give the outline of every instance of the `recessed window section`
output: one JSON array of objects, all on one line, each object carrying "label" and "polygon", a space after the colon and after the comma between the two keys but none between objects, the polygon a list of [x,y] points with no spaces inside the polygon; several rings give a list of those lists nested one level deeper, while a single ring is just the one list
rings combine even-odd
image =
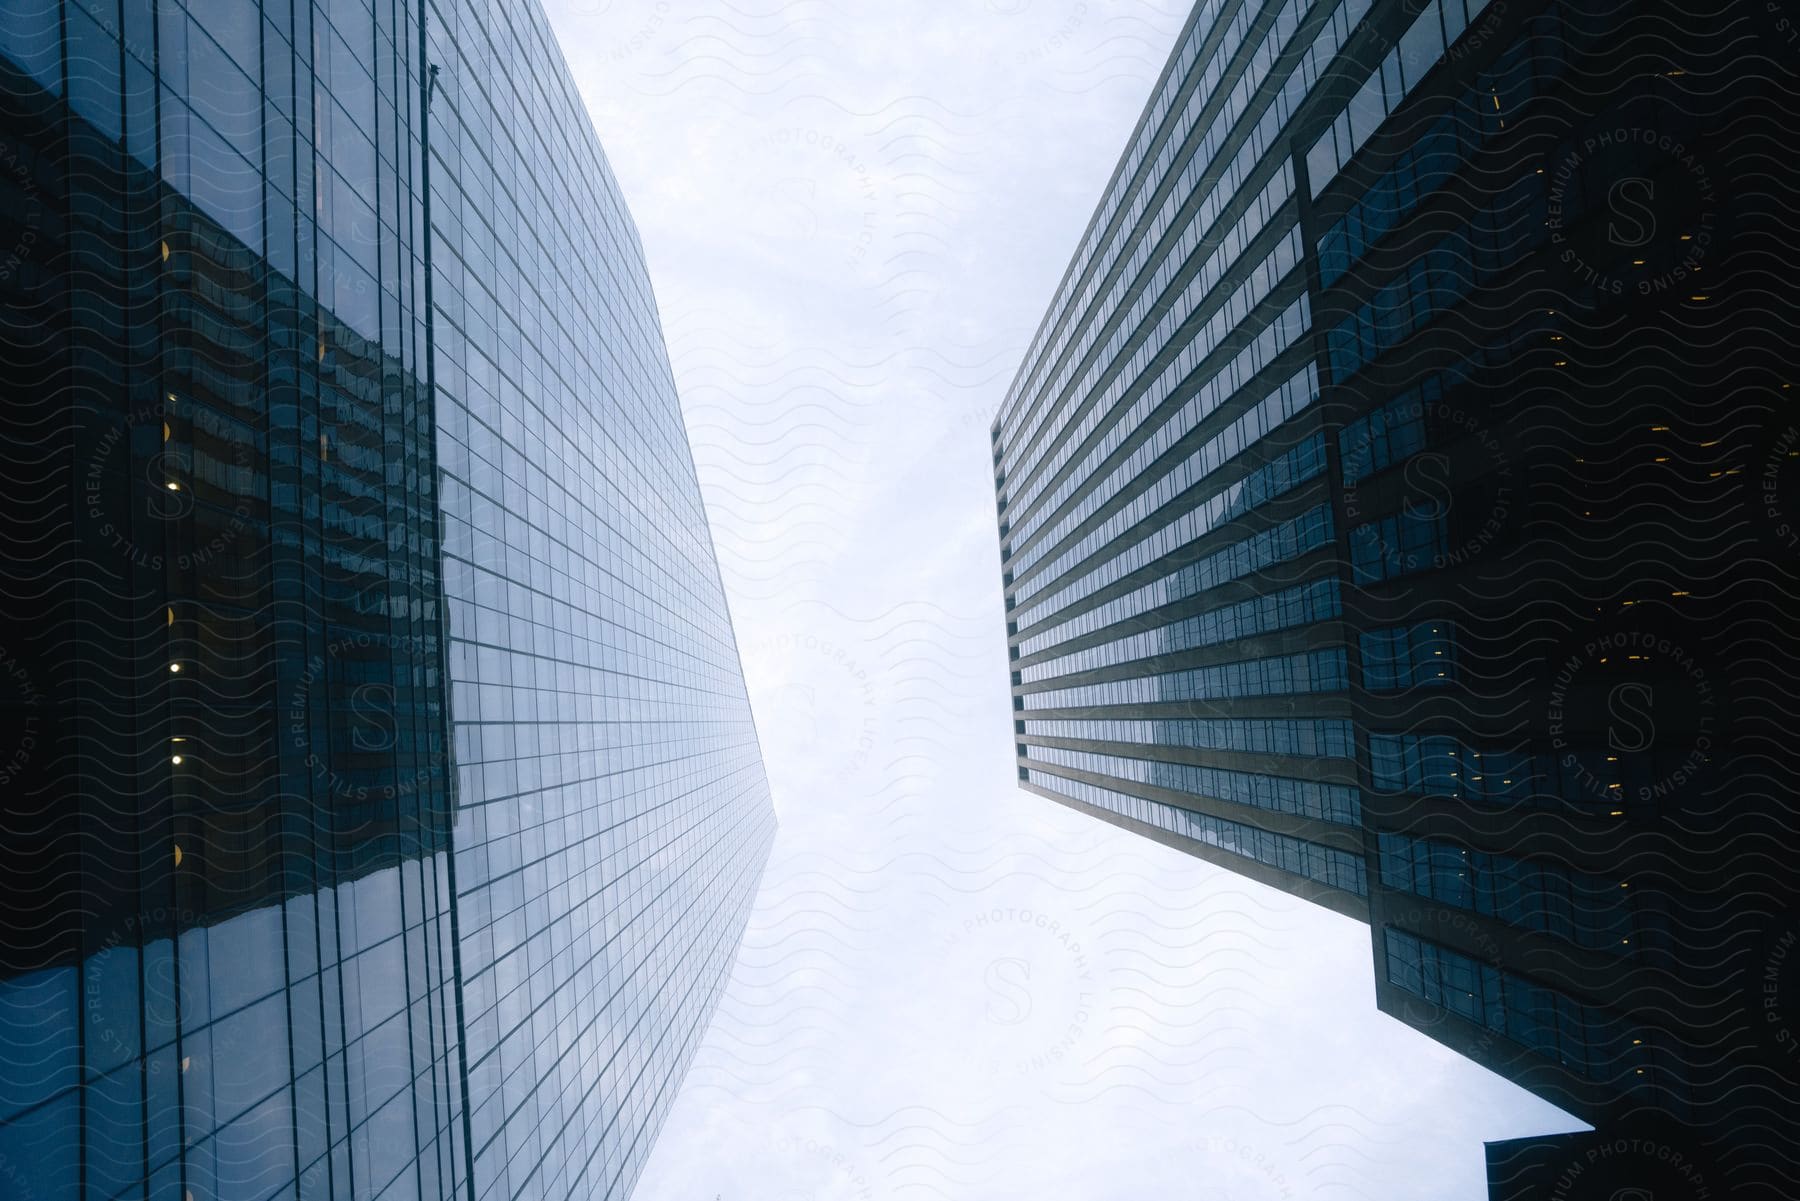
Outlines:
[{"label": "recessed window section", "polygon": [[1436,686],[1451,683],[1456,679],[1454,627],[1448,620],[1437,619],[1415,624],[1367,631],[1360,638],[1364,688],[1370,691],[1393,691],[1422,686]]}]

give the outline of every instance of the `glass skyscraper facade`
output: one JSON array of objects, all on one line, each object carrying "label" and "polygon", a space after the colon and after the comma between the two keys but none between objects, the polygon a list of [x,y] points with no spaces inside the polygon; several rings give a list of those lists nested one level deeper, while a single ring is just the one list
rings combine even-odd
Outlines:
[{"label": "glass skyscraper facade", "polygon": [[1189,20],[1003,406],[993,435],[1021,777],[1027,788],[1166,837],[1201,856],[1361,917],[1368,891],[1343,638],[1343,590],[1333,553],[1336,538],[1306,245],[1297,210],[1305,166],[1291,155],[1291,123],[1335,71],[1368,2],[1259,4],[1206,0]]},{"label": "glass skyscraper facade", "polygon": [[456,866],[476,1197],[623,1196],[636,1178],[724,984],[773,835],[773,813],[723,591],[638,238],[541,10],[534,4],[434,6],[426,29],[441,88],[431,110],[436,382],[454,752],[460,802]]},{"label": "glass skyscraper facade", "polygon": [[213,0],[9,0],[0,7],[0,385],[6,392],[0,831],[14,861],[0,888],[0,1193],[19,1198],[588,1198],[628,1194],[723,986],[773,833],[773,816],[724,598],[636,231],[537,5],[224,4]]},{"label": "glass skyscraper facade", "polygon": [[1026,789],[1369,922],[1380,1008],[1597,1125],[1596,1135],[1491,1148],[1495,1196],[1614,1196],[1682,1160],[1684,1185],[1753,1189],[1795,1173],[1792,1054],[1772,1032],[1794,913],[1795,780],[1776,730],[1792,711],[1797,565],[1784,524],[1793,452],[1787,280],[1799,255],[1781,200],[1799,183],[1780,145],[1799,63],[1740,39],[1772,22],[1746,7],[1718,26],[1656,8],[1593,12],[1565,3],[1202,0],[1195,9],[1001,408],[992,435],[1019,774]]}]

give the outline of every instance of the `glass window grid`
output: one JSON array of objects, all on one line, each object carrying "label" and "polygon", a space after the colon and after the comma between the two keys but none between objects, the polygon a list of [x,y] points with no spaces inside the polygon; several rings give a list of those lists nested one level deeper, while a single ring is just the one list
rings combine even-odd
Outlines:
[{"label": "glass window grid", "polygon": [[[411,271],[402,271],[394,212],[411,182],[358,131],[392,125],[393,101],[376,93],[363,61],[405,75],[404,46],[382,40],[370,13],[351,5],[340,10],[349,35],[319,22],[336,60],[354,64],[300,173],[309,183],[317,170],[320,225],[295,231],[290,196],[296,191],[289,9],[192,2],[162,5],[151,26],[149,10],[97,3],[28,5],[30,20],[0,31],[0,55],[20,57],[58,92],[64,85],[77,126],[121,146],[169,188],[160,195],[165,258],[189,276],[150,299],[194,357],[169,369],[206,395],[169,383],[163,439],[200,496],[198,526],[230,536],[227,505],[265,546],[272,508],[292,518],[307,504],[326,530],[293,578],[294,588],[313,587],[319,560],[344,596],[376,576],[394,609],[338,623],[343,614],[334,595],[317,602],[308,635],[369,640],[319,692],[379,683],[397,686],[402,748],[344,766],[346,787],[391,788],[414,739],[432,740],[393,649],[428,645],[407,549],[388,546],[385,558],[347,544],[386,523],[422,519],[415,500],[389,503],[378,486],[395,472],[430,469],[414,442],[411,350],[417,327],[403,306]],[[244,881],[206,876],[206,849],[187,842],[198,883],[184,883],[154,912],[140,909],[107,935],[107,946],[68,966],[0,983],[0,1011],[29,997],[29,1024],[50,1033],[45,1096],[0,1098],[0,1158],[24,1192],[41,1198],[186,1191],[234,1197],[355,1190],[363,1196],[403,1179],[434,1193],[460,1113],[450,1095],[446,862],[417,841],[394,863],[392,823],[413,808],[340,798],[336,834],[319,833],[318,860],[290,866],[271,888],[329,880],[317,890],[248,909],[235,902]],[[299,369],[276,351],[278,392],[309,389],[322,452],[303,499],[278,486],[272,499],[267,407],[293,398],[266,394],[261,365],[232,360],[247,341],[260,348],[306,324],[319,349]],[[221,631],[244,617],[237,605],[171,591],[172,639],[203,648],[193,662],[200,667]],[[285,300],[247,265],[293,278],[296,241],[318,255]],[[321,749],[349,725],[334,711],[313,724],[308,750]],[[240,580],[267,571],[267,561],[236,546],[225,553]],[[422,806],[440,803],[441,778],[418,777]],[[407,547],[436,557],[435,539],[415,532]],[[193,838],[221,827],[182,820]],[[294,862],[305,859],[304,843],[282,849]],[[243,809],[239,819],[265,821],[267,811]],[[248,855],[227,871],[260,870]],[[220,695],[222,716],[241,698]]]},{"label": "glass window grid", "polygon": [[1427,76],[1468,26],[1476,21],[1487,6],[1488,0],[1431,0],[1306,154],[1312,195],[1316,198],[1386,117]]},{"label": "glass window grid", "polygon": [[[1238,382],[1255,374],[1250,370],[1257,345],[1285,323],[1285,318],[1269,328],[1188,398],[1172,416],[1112,471],[1098,486],[1080,496],[1075,505],[1051,529],[1005,563],[1006,568],[1022,581],[1040,559],[1056,548],[1081,524],[1134,484],[1148,467],[1194,430],[1240,387]],[[1229,460],[1253,439],[1244,440],[1248,426],[1272,416],[1278,407],[1290,417],[1318,398],[1317,363],[1309,361],[1258,405],[1265,415],[1246,414],[1189,456],[1187,463],[1207,463],[1202,475]],[[1086,546],[1094,539],[1088,534],[1079,545]],[[1029,515],[1034,522],[1041,510]],[[1180,467],[1164,474],[1172,476]]]},{"label": "glass window grid", "polygon": [[[439,444],[450,464],[444,523],[456,546],[449,554],[463,816],[484,829],[461,862],[479,883],[457,902],[482,910],[491,887],[520,887],[520,905],[469,927],[464,960],[490,981],[530,955],[539,970],[512,991],[546,1014],[547,997],[600,1032],[631,1031],[611,1064],[590,1063],[591,1097],[573,1094],[572,1058],[539,1077],[549,1043],[508,1045],[507,1100],[528,1100],[477,1158],[480,1193],[618,1195],[629,1186],[728,965],[772,822],[710,544],[637,241],[541,10],[443,5],[430,13],[431,59],[444,69],[431,115],[438,287]],[[156,1003],[140,984],[179,973],[180,1009],[156,1017],[144,1065],[101,1070],[89,1114],[120,1099],[112,1084],[153,1077],[151,1110],[174,1113],[173,1080],[182,1076],[191,1141],[183,1153],[151,1134],[153,1190],[227,1196],[271,1196],[293,1186],[292,1148],[275,1163],[242,1153],[300,1114],[302,1195],[463,1191],[446,1148],[462,1127],[443,1024],[449,968],[447,864],[441,859],[362,877],[286,905],[270,934],[261,910],[107,954],[61,975],[55,987],[108,995],[132,982],[131,1006]],[[416,64],[390,69],[418,45],[411,13],[344,0],[323,11],[164,3],[158,36],[125,34],[128,86],[89,90],[84,74],[63,71],[54,25],[71,28],[70,52],[97,70],[117,49],[89,47],[91,33],[118,35],[118,22],[47,4],[51,72],[76,105],[277,271],[295,272],[294,197],[316,207],[298,239],[317,256],[317,299],[361,335],[422,346],[422,326],[399,302],[422,268],[399,257],[395,232],[417,222],[404,188],[419,168],[420,143],[397,136],[417,88]],[[573,849],[603,820],[616,847],[606,878],[633,882],[642,900],[614,906],[615,934],[649,948],[635,977],[617,968],[620,1005],[593,1025],[594,1001],[560,971],[572,940],[521,929],[571,932],[574,897],[601,869],[541,851],[545,838]],[[372,492],[338,468],[383,432],[366,396],[327,391],[318,407],[333,423],[323,520],[349,527]],[[196,440],[192,466],[199,486],[242,484]],[[264,1096],[245,1089],[284,1077],[286,1064],[232,1076],[292,1048],[299,1078]],[[130,107],[128,94],[157,97],[149,123],[95,109],[96,96]],[[98,1161],[55,1175],[56,1188],[107,1187]],[[285,940],[291,964],[269,977],[286,995],[246,995]],[[676,949],[685,920],[710,940],[696,966]],[[320,328],[321,384],[346,352]],[[686,825],[650,815],[698,801],[711,811]],[[328,542],[322,552],[344,571],[368,570]],[[159,39],[160,81],[138,54]],[[625,724],[621,705],[665,720]],[[252,924],[261,933],[246,946],[231,933]],[[666,903],[649,886],[674,876]],[[383,880],[408,879],[406,900]]]},{"label": "glass window grid", "polygon": [[1328,360],[1334,382],[1347,382],[1360,368],[1405,339],[1435,316],[1458,302],[1475,283],[1466,240],[1453,233],[1411,262],[1402,275],[1382,288],[1366,303],[1328,332]]},{"label": "glass window grid", "polygon": [[1426,570],[1441,564],[1448,550],[1447,519],[1443,512],[1424,512],[1405,507],[1398,512],[1355,527],[1348,533],[1353,580],[1359,584],[1370,584]]},{"label": "glass window grid", "polygon": [[1260,809],[1360,828],[1361,810],[1356,789],[1343,785],[1135,757],[1128,757],[1032,744],[1023,747],[1023,753],[1033,760]]},{"label": "glass window grid", "polygon": [[1361,856],[1294,837],[1173,806],[1054,774],[1031,771],[1030,783],[1166,831],[1361,896],[1367,896],[1366,870]]},{"label": "glass window grid", "polygon": [[1326,461],[1324,435],[1321,431],[1194,507],[1171,505],[1167,509],[1182,509],[1172,521],[1088,569],[1059,591],[1015,612],[1014,619],[1022,625],[1063,610],[1107,586],[1224,527],[1323,473]]},{"label": "glass window grid", "polygon": [[1556,8],[1532,18],[1527,33],[1512,44],[1404,154],[1353,203],[1318,242],[1322,286],[1330,287],[1373,246],[1456,174],[1458,169],[1473,158],[1485,142],[1505,127],[1506,117],[1564,70],[1562,16]]},{"label": "glass window grid", "polygon": [[1467,125],[1454,110],[1438,119],[1322,236],[1317,245],[1322,287],[1330,288],[1375,244],[1451,178],[1477,147],[1465,144],[1461,136]]},{"label": "glass window grid", "polygon": [[1021,699],[1025,710],[1071,707],[1135,704],[1342,691],[1347,687],[1346,653],[1341,649],[1331,649],[1249,660],[1023,694]]},{"label": "glass window grid", "polygon": [[1620,1018],[1518,975],[1390,927],[1383,931],[1387,980],[1409,993],[1515,1041],[1537,1053],[1594,1080],[1611,1080],[1626,1074],[1621,1064],[1631,1056],[1631,1028]]},{"label": "glass window grid", "polygon": [[[434,1171],[456,1113],[449,1095],[454,1035],[446,1024],[449,919],[440,902],[447,900],[443,856],[393,866],[319,890],[143,942],[124,940],[74,964],[0,982],[0,1021],[41,1031],[30,1073],[9,1070],[0,1105],[0,1133],[37,1132],[35,1153],[75,1169],[47,1180],[35,1196],[71,1196],[81,1177],[74,1148],[82,1127],[73,1110],[85,1102],[89,1136],[109,1136],[85,1156],[88,1181],[108,1194],[143,1189],[145,1179],[171,1176],[220,1195],[257,1196],[355,1178],[370,1194],[427,1162]],[[182,1091],[179,1124],[172,1118],[178,1077]],[[163,1116],[145,1113],[140,1087]],[[327,1088],[335,1095],[328,1119],[324,1100]]]},{"label": "glass window grid", "polygon": [[1383,885],[1530,930],[1550,933],[1587,947],[1629,953],[1633,928],[1629,891],[1622,883],[1549,862],[1469,849],[1451,843],[1384,831],[1379,834],[1380,877]]},{"label": "glass window grid", "polygon": [[1634,771],[1646,770],[1614,753],[1580,747],[1560,749],[1553,753],[1487,747],[1477,750],[1452,735],[1375,732],[1368,735],[1370,777],[1374,790],[1504,806],[1555,808],[1575,807],[1595,811],[1625,812],[1635,802],[1636,790],[1627,786],[1645,782],[1629,778]]},{"label": "glass window grid", "polygon": [[[1203,204],[1204,223],[1212,222],[1263,154],[1281,141],[1282,131],[1368,8],[1371,0],[1343,0],[1317,28],[1314,38]],[[1079,272],[1073,263],[1010,390],[995,426],[1000,435],[1002,471],[1012,475],[1017,448],[1029,445],[1050,408],[1048,398],[1062,394],[1062,387],[1045,388],[1040,373],[1061,359],[1075,328],[1068,325],[1069,303]],[[1209,126],[1205,140],[1193,152],[1152,227],[1155,235],[1137,252],[1143,259],[1198,186],[1234,128],[1243,106],[1261,89],[1249,75],[1266,71],[1277,56],[1273,47],[1284,43],[1312,5],[1301,8],[1290,3],[1280,12],[1265,39],[1261,51]],[[1164,157],[1172,156],[1205,106],[1199,95],[1213,89],[1225,60],[1216,57],[1202,86],[1191,97],[1178,134],[1165,146]],[[1033,425],[1022,439],[1007,435],[1019,399],[1030,394],[1038,408],[1030,417]],[[1074,309],[1079,323],[1093,317],[1092,295],[1122,248],[1120,243]],[[1115,237],[1135,237],[1142,229],[1142,209],[1154,187],[1142,193],[1129,218],[1116,227]],[[1086,263],[1106,224],[1096,220],[1074,263]],[[1169,100],[1185,81],[1192,62],[1172,70],[1164,91]],[[1054,351],[1046,355],[1041,348],[1053,331],[1060,334]],[[1284,149],[1282,173],[1292,172]],[[1106,305],[1109,315],[1117,305],[1116,297]],[[1085,344],[1076,361],[1085,357]]]},{"label": "glass window grid", "polygon": [[[1037,525],[1056,513],[1065,500],[1089,478],[1103,459],[1182,383],[1187,372],[1171,365],[1135,400],[1123,418],[1115,418],[1112,411],[1129,393],[1129,377],[1119,376],[1071,436],[1061,439],[1054,457],[1021,494],[1008,498],[1002,490],[1002,501],[1008,512],[1025,511],[1020,536],[1028,538]],[[1268,118],[1278,115],[1272,108],[1203,205],[1201,216],[1207,220],[1236,195],[1241,180],[1254,170],[1280,131]],[[1101,422],[1108,422],[1106,435],[1045,501],[1037,503],[1038,495]],[[1284,157],[1260,198],[1239,224],[1245,227],[1260,209],[1271,208],[1277,188],[1283,199],[1292,193],[1292,165]],[[1236,246],[1248,244],[1249,238],[1232,233],[1212,260],[1237,258]],[[1191,283],[1176,301],[1194,312],[1195,285]],[[1171,277],[1181,258],[1173,258],[1159,270],[1158,278]],[[1182,362],[1197,365],[1201,356],[1191,345],[1184,354]],[[1074,395],[1085,396],[1100,378],[1092,375]],[[1129,319],[1120,334],[1141,324],[1140,317]],[[1309,317],[1301,316],[1303,330]],[[1134,313],[1145,306],[1142,298]]]},{"label": "glass window grid", "polygon": [[[1192,19],[1188,37],[1174,54],[1161,90],[1146,113],[1083,240],[1024,358],[1024,364],[1002,405],[998,423],[1003,426],[1011,420],[1023,395],[1043,397],[1040,374],[1061,359],[1076,328],[1066,323],[1071,312],[1081,314],[1090,309],[1098,289],[1126,249],[1143,230],[1143,216],[1151,197],[1160,189],[1173,160],[1225,75],[1260,7],[1252,2],[1241,3],[1221,32],[1201,79],[1174,122],[1166,121],[1176,97],[1191,80],[1201,47],[1217,28],[1217,15],[1226,0],[1206,0],[1206,10]],[[1170,195],[1188,196],[1207,165],[1194,155]],[[1138,171],[1153,144],[1167,130],[1169,135],[1151,169],[1139,180]],[[1009,470],[1021,440],[1005,448],[1002,462]],[[1128,195],[1133,201],[1123,220],[1113,222]],[[1106,238],[1106,251],[1096,266],[1095,255]],[[1084,278],[1088,281],[1077,302],[1074,292]],[[1041,410],[1034,415],[1033,432],[1044,415]],[[1046,341],[1055,336],[1054,348],[1046,352]]]},{"label": "glass window grid", "polygon": [[[1050,516],[1091,474],[1112,450],[1137,430],[1136,425],[1118,421],[1115,409],[1141,382],[1156,356],[1171,345],[1179,328],[1197,310],[1218,294],[1200,286],[1204,276],[1190,282],[1125,366],[1099,402],[1095,403],[1057,452],[1058,465],[1080,449],[1086,439],[1111,417],[1115,422],[1089,451],[1078,470],[1065,477],[1056,494],[1064,498],[1039,505],[1037,511]],[[1221,299],[1218,309],[1192,333],[1180,352],[1151,380],[1131,406],[1131,413],[1141,409],[1146,414],[1161,406],[1194,371],[1243,324],[1264,298],[1277,289],[1298,261],[1302,241],[1295,225],[1234,290]],[[1031,484],[1028,494],[1006,504],[1007,512],[1020,511],[1035,504],[1036,492],[1054,478],[1054,467]]]},{"label": "glass window grid", "polygon": [[728,616],[639,243],[543,16],[533,4],[498,10],[457,6],[435,25],[433,57],[444,68],[432,110],[439,410],[455,732],[466,838],[458,846],[476,1197],[628,1193],[701,1033],[746,914],[773,823]]},{"label": "glass window grid", "polygon": [[[737,829],[721,829],[716,815],[683,829],[684,816],[667,807],[632,819],[648,835],[660,827],[677,829],[676,839],[648,860],[628,865],[615,845],[628,852],[632,839],[606,839],[601,854],[583,855],[579,846],[562,846],[552,855],[602,887],[545,930],[530,921],[537,895],[508,878],[509,890],[487,889],[483,912],[493,913],[496,893],[509,908],[476,934],[503,949],[466,985],[476,1017],[470,1031],[470,1045],[490,1048],[471,1063],[472,1091],[491,1098],[471,1115],[481,1180],[482,1155],[505,1134],[500,1091],[580,1093],[579,1105],[625,1111],[614,1124],[623,1139],[647,1143],[640,1105],[609,1106],[597,1091],[607,1080],[625,1089],[648,1064],[676,1070],[702,1034],[706,1009],[662,1004],[665,977],[679,979],[684,995],[713,995],[734,952],[736,922],[728,912],[760,867],[761,859],[744,860],[735,851],[760,821],[751,807],[733,814]],[[550,1038],[544,1016],[550,1004],[565,1012],[570,1002],[530,987],[526,964],[549,962],[556,948],[573,949],[574,960],[557,991],[579,988],[587,1005],[610,1009],[621,1020],[605,1027],[586,1064],[574,1057],[581,1043]],[[706,880],[680,892],[678,916],[651,908],[665,890],[674,860],[697,857]],[[760,794],[760,767],[753,764],[735,773],[728,784],[752,796]],[[697,855],[695,844],[702,839],[712,845]],[[497,1171],[499,1158],[486,1156]]]},{"label": "glass window grid", "polygon": [[1498,804],[1525,800],[1537,790],[1536,769],[1540,766],[1529,753],[1490,749],[1477,752],[1450,735],[1369,734],[1370,775],[1376,790],[1424,795],[1429,794]]},{"label": "glass window grid", "polygon": [[[1197,223],[1156,269],[1153,289],[1146,289],[1116,326],[1100,353],[1069,364],[1071,373],[1080,361],[1090,364],[1077,385],[1061,381],[1055,395],[1080,400],[1105,387],[1072,430],[1066,424],[1080,403],[1061,406],[1052,435],[1059,441],[1038,451],[1054,451],[1048,460],[1034,456],[1034,464],[1043,467],[1030,477],[1008,477],[1001,498],[1006,513],[1025,513],[1092,433],[1106,423],[1110,429],[1121,424],[1116,409],[1139,390],[1159,391],[1165,399],[1299,258],[1292,231],[1266,255],[1261,267],[1252,267],[1236,290],[1221,300],[1217,289],[1229,271],[1285,210],[1285,201],[1292,193],[1292,166],[1286,162],[1175,295],[1163,296],[1188,257],[1198,254],[1188,244],[1197,239]],[[1152,363],[1168,349],[1181,329],[1217,301],[1220,306],[1193,335],[1180,358],[1187,366],[1175,374],[1171,363],[1151,381],[1146,376]],[[1072,475],[1085,481],[1099,463],[1091,451]],[[1257,271],[1266,271],[1271,260],[1279,264],[1274,279],[1255,283]],[[1089,327],[1095,338],[1110,322],[1101,320]],[[1126,358],[1120,358],[1134,342],[1137,348]]]},{"label": "glass window grid", "polygon": [[[1021,602],[1184,491],[1188,490],[1315,401],[1318,395],[1316,363],[1308,363],[1243,415],[1169,469],[1132,498],[1129,503],[1062,553],[1040,572],[1015,582],[1015,599]],[[1136,463],[1139,471],[1195,426],[1172,420],[1130,457],[1121,467]],[[1117,491],[1097,492],[1083,497],[1070,517],[1098,511]],[[1021,558],[1014,577],[1022,576],[1035,556]],[[1033,549],[1040,553],[1053,545],[1045,538]],[[1183,406],[1183,415],[1195,401]]]},{"label": "glass window grid", "polygon": [[[1199,385],[1176,415],[1184,421],[1191,412],[1195,426],[1233,397],[1310,328],[1310,301],[1304,292],[1235,355]],[[1114,451],[1169,398],[1193,383],[1192,373],[1199,360],[1184,356],[1168,366],[1146,392],[1134,401],[1124,419],[1110,427],[1068,479],[1049,498],[1025,515],[1021,534],[1009,533],[1005,546],[1014,545],[1018,538],[1031,539],[1031,531],[1061,509],[1105,458]],[[1059,520],[1055,531],[1026,549],[1041,552],[1044,545],[1060,540],[1081,519],[1072,513]],[[1131,478],[1120,469],[1110,475],[1104,490],[1109,497],[1125,486]]]},{"label": "glass window grid", "polygon": [[1323,504],[1224,548],[1178,570],[1021,640],[1018,647],[1021,655],[1033,654],[1247,575],[1298,557],[1333,541],[1330,505]]},{"label": "glass window grid", "polygon": [[1339,434],[1341,477],[1346,487],[1354,487],[1364,479],[1401,462],[1424,449],[1428,440],[1425,412],[1427,407],[1442,402],[1446,379],[1452,379],[1452,372],[1444,372],[1434,376],[1377,409],[1346,424]]},{"label": "glass window grid", "polygon": [[1349,488],[1421,451],[1429,442],[1431,430],[1425,420],[1428,409],[1460,386],[1482,377],[1484,369],[1512,361],[1533,336],[1551,327],[1550,313],[1534,309],[1530,315],[1487,343],[1467,352],[1460,363],[1437,373],[1373,411],[1346,424],[1339,434],[1341,477],[1345,486]]},{"label": "glass window grid", "polygon": [[1363,687],[1372,692],[1394,691],[1415,687],[1435,687],[1451,684],[1457,681],[1455,626],[1448,619],[1427,619],[1414,625],[1383,628],[1362,633],[1359,639]]},{"label": "glass window grid", "polygon": [[1527,173],[1499,193],[1469,224],[1444,236],[1435,246],[1413,259],[1399,277],[1386,284],[1327,334],[1328,359],[1334,381],[1344,383],[1366,364],[1403,341],[1461,300],[1472,288],[1514,264],[1543,244],[1549,235],[1544,177]]},{"label": "glass window grid", "polygon": [[1180,621],[1087,648],[1019,669],[1022,682],[1033,682],[1138,659],[1209,646],[1280,629],[1311,624],[1341,615],[1340,592],[1336,578],[1318,580],[1215,609]]},{"label": "glass window grid", "polygon": [[1197,749],[1316,758],[1351,758],[1355,751],[1350,722],[1340,719],[1094,719],[1025,719],[1024,734],[1032,736],[1191,747]]}]

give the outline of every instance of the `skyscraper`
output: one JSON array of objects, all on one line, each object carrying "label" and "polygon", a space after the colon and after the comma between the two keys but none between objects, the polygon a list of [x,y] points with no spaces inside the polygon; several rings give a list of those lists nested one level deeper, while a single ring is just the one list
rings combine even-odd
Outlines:
[{"label": "skyscraper", "polygon": [[0,953],[0,1190],[18,1197],[620,1197],[629,1193],[722,988],[774,830],[772,811],[720,580],[636,232],[538,6],[12,0],[0,16],[0,284],[8,429],[0,670],[6,719],[0,809],[8,853]]},{"label": "skyscraper", "polygon": [[1679,1157],[1685,1186],[1746,1189],[1794,1172],[1792,1051],[1783,1046],[1794,919],[1795,782],[1778,733],[1794,714],[1796,564],[1788,519],[1795,453],[1789,375],[1792,157],[1776,151],[1793,106],[1794,61],[1769,14],[1746,5],[1708,23],[1657,8],[1588,12],[1567,3],[1201,2],[1186,26],[995,422],[993,446],[1020,778],[1027,789],[1370,922],[1380,1008],[1596,1124],[1596,1136],[1491,1149],[1496,1196],[1577,1196],[1635,1187]]}]

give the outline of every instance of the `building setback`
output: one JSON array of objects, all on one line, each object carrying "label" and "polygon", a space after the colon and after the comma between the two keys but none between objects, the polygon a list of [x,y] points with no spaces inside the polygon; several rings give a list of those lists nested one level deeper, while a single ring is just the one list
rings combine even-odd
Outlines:
[{"label": "building setback", "polygon": [[1497,1197],[1609,1197],[1669,1169],[1698,1196],[1796,1178],[1794,853],[1800,830],[1788,742],[1796,664],[1795,412],[1791,395],[1794,156],[1780,148],[1794,119],[1795,44],[1778,13],[1748,4],[1704,21],[1630,6],[1596,13],[1561,1],[1201,0],[1183,31],[995,421],[993,451],[1019,773],[1023,788],[1370,923],[1380,1008],[1596,1125],[1595,1135],[1490,1146],[1490,1188]]},{"label": "building setback", "polygon": [[16,0],[0,20],[0,371],[6,393],[0,622],[0,830],[12,861],[0,887],[0,1190],[20,1198],[580,1198],[628,1196],[715,1006],[773,836],[774,817],[705,516],[636,232],[538,4]]}]

